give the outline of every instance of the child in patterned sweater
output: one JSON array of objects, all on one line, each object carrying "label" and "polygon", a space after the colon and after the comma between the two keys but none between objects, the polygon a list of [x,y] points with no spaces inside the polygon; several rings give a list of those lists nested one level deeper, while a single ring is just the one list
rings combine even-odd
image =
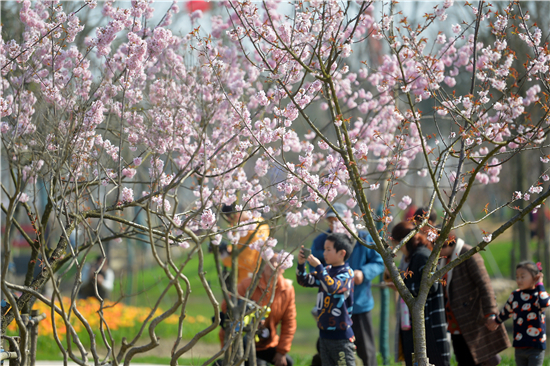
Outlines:
[{"label": "child in patterned sweater", "polygon": [[517,366],[543,366],[546,343],[545,309],[549,304],[549,297],[543,285],[542,281],[543,275],[541,271],[540,263],[535,264],[529,261],[525,261],[518,264],[516,268],[516,280],[518,285],[518,289],[513,291],[504,307],[500,313],[489,320],[488,327],[493,330],[500,324],[512,316],[515,324],[513,324],[514,338],[513,346],[515,349],[515,358]]},{"label": "child in patterned sweater", "polygon": [[[333,233],[326,238],[324,246],[324,257],[327,267],[323,266],[317,258],[311,254],[305,257],[303,246],[298,257],[297,280],[300,285],[306,287],[319,287],[317,299],[317,323],[320,331],[319,346],[322,366],[355,366],[355,355],[354,334],[351,327],[352,323],[351,317],[353,305],[354,271],[345,263],[353,250],[353,244],[346,235],[339,233]],[[315,271],[308,274],[305,269],[306,259]]]}]

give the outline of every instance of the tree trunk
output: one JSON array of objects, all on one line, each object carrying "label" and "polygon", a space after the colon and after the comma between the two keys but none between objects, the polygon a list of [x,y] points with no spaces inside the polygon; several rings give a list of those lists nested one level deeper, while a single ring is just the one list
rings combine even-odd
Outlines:
[{"label": "tree trunk", "polygon": [[413,306],[411,314],[412,318],[412,330],[413,332],[414,346],[413,365],[418,366],[428,366],[430,365],[428,360],[427,353],[424,312],[425,308],[425,301],[419,301],[419,297],[417,297]]},{"label": "tree trunk", "polygon": [[[380,287],[380,305],[381,309],[380,314],[380,325],[379,344],[379,348],[384,364],[389,364],[390,354],[389,349],[389,330],[390,326],[389,322],[390,316],[390,298],[389,289],[385,287]],[[380,282],[384,282],[383,273],[380,276]]]}]

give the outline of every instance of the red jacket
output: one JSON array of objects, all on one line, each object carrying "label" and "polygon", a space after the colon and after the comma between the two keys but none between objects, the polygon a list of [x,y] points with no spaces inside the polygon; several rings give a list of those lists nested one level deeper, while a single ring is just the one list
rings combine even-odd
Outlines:
[{"label": "red jacket", "polygon": [[[277,352],[285,355],[290,351],[291,345],[296,329],[296,321],[295,292],[291,281],[286,279],[281,275],[278,279],[273,302],[270,307],[271,312],[265,323],[270,332],[268,338],[262,339],[256,343],[256,350],[264,350],[270,348],[276,348]],[[267,286],[266,279],[262,276],[258,285],[250,299],[258,302],[266,290]],[[246,278],[238,284],[238,292],[241,296],[245,295],[247,288],[251,285],[252,278]],[[267,304],[271,298],[271,291],[267,291],[259,305],[263,306]],[[223,344],[225,330],[220,329],[220,339]],[[222,304],[222,311],[226,312],[227,306],[224,300]],[[277,334],[277,326],[281,324],[280,334]]]}]

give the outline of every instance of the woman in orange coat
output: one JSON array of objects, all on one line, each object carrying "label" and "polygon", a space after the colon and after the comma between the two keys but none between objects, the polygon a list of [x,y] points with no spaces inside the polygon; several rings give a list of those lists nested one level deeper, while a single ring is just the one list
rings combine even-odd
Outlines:
[{"label": "woman in orange coat", "polygon": [[[228,248],[229,252],[236,250],[240,251],[237,258],[238,275],[237,280],[237,284],[246,278],[252,277],[252,273],[256,271],[259,266],[260,259],[258,251],[250,248],[249,245],[259,240],[267,240],[270,232],[268,224],[260,217],[253,220],[254,229],[250,230],[247,226],[238,227],[252,219],[250,212],[237,212],[233,206],[223,206],[222,211],[231,227],[236,227],[235,231],[243,230],[247,230],[247,234],[239,238],[239,244]],[[232,255],[229,255],[222,259],[223,266],[230,268],[232,267]]]},{"label": "woman in orange coat", "polygon": [[[263,360],[276,366],[293,366],[293,361],[288,354],[290,350],[292,341],[296,330],[296,318],[295,293],[292,281],[284,278],[283,275],[284,270],[278,264],[278,256],[276,253],[266,264],[263,271],[258,285],[249,299],[261,306],[267,306],[273,297],[273,301],[270,306],[271,310],[270,314],[261,325],[259,333],[259,341],[256,342],[256,358]],[[252,282],[252,278],[248,277],[238,284],[238,294],[244,297]],[[220,339],[223,346],[225,332],[222,328],[220,331]],[[273,284],[276,276],[275,296],[272,296]],[[227,307],[225,301],[222,304],[222,311],[225,312]],[[280,323],[280,333],[277,335],[277,328]]]}]

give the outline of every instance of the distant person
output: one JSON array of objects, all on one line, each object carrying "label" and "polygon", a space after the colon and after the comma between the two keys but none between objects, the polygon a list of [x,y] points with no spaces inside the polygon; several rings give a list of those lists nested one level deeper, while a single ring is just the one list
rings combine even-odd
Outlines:
[{"label": "distant person", "polygon": [[[222,212],[231,227],[235,227],[235,231],[240,232],[246,230],[246,233],[240,237],[239,242],[236,246],[227,245],[227,250],[228,254],[223,257],[222,262],[225,267],[231,268],[232,262],[231,252],[236,249],[241,251],[238,257],[238,278],[237,283],[242,282],[245,278],[252,277],[252,275],[257,268],[260,260],[260,255],[259,251],[250,248],[249,245],[259,240],[266,240],[269,236],[270,231],[269,226],[264,222],[263,218],[259,217],[253,219],[251,213],[246,211],[237,212],[234,206],[223,205]],[[246,221],[252,220],[257,222],[253,224],[254,228],[250,230],[243,228],[250,225],[245,225]],[[237,227],[242,224],[242,228]]]},{"label": "distant person", "polygon": [[423,234],[427,235],[428,231],[430,231],[431,227],[435,226],[437,219],[437,214],[435,210],[429,211],[429,207],[420,207],[415,211],[414,216],[414,221],[417,227],[427,218],[428,220],[427,224],[420,230]]},{"label": "distant person", "polygon": [[[110,299],[111,293],[114,288],[114,281],[115,277],[114,272],[109,266],[108,258],[105,258],[105,262],[100,254],[91,265],[87,263],[84,266],[82,272],[83,283],[79,292],[79,298],[85,299],[86,298],[93,297],[99,300],[104,299],[102,300]],[[100,266],[101,270],[97,275],[97,294],[96,291],[95,273],[99,270]],[[101,266],[103,261],[103,266]]]},{"label": "distant person", "polygon": [[515,349],[515,361],[517,366],[542,366],[544,361],[544,357],[546,346],[546,336],[545,311],[549,304],[550,298],[543,285],[543,275],[540,268],[534,263],[529,261],[519,262],[516,268],[516,280],[518,287],[510,296],[504,307],[496,317],[489,319],[489,327],[494,330],[507,319],[513,316],[513,346]]},{"label": "distant person", "polygon": [[[458,366],[472,366],[476,365],[489,366],[495,366],[499,364],[501,359],[498,353],[509,347],[510,343],[503,325],[494,330],[489,329],[489,319],[494,318],[498,310],[492,285],[481,255],[477,253],[445,274],[445,306],[449,331],[451,335],[452,343]],[[448,241],[441,250],[442,264],[446,264],[464,254],[472,248],[461,239],[456,239],[454,232],[450,232]]]},{"label": "distant person", "polygon": [[[395,334],[399,335],[401,330],[406,331],[411,330],[410,313],[406,304],[402,298],[397,294],[397,290],[394,283],[392,281],[388,270],[386,268],[384,275],[384,280],[386,285],[396,291],[396,306],[395,310],[396,318],[396,329]],[[417,227],[421,224],[428,212],[429,208],[425,207],[415,208],[414,212],[408,212],[404,222],[413,222]],[[397,269],[403,274],[409,266],[409,257],[405,245],[401,247],[402,256]],[[396,335],[394,344],[395,348],[395,361],[400,362],[404,361],[403,347],[401,343],[401,337],[397,336]],[[435,210],[432,210],[428,218],[428,224],[433,227],[436,225],[437,217]],[[427,235],[431,228],[426,224],[420,231],[423,235]]]},{"label": "distant person", "polygon": [[[256,352],[256,359],[265,361],[276,366],[293,366],[293,359],[288,355],[296,329],[295,291],[291,281],[283,277],[284,270],[278,264],[279,254],[275,254],[265,265],[259,283],[250,298],[260,306],[270,306],[271,310],[268,317],[259,325],[258,338],[255,344]],[[238,295],[245,296],[252,282],[252,278],[248,277],[238,284]],[[275,275],[277,278],[273,302],[269,305],[272,296],[272,292]],[[220,339],[223,343],[226,330],[220,329]],[[227,306],[224,300],[222,304],[222,311],[226,311]],[[277,335],[277,329],[280,325],[280,331]]]},{"label": "distant person", "polygon": [[418,209],[417,205],[411,204],[406,210],[403,214],[403,221],[408,221],[414,218]]},{"label": "distant person", "polygon": [[[300,285],[306,287],[318,287],[317,316],[317,323],[319,330],[319,345],[321,361],[323,366],[355,366],[355,353],[354,336],[351,317],[353,307],[354,273],[346,262],[353,250],[353,244],[345,234],[339,233],[333,233],[327,237],[325,243],[324,258],[327,265],[326,268],[312,253],[306,258],[302,247],[298,257],[297,280]],[[316,270],[308,274],[305,268],[306,259]]]},{"label": "distant person", "polygon": [[[443,292],[442,285],[437,281],[430,289],[425,306],[425,327],[427,351],[427,355],[430,363],[436,366],[450,366],[450,347],[447,338],[447,327],[445,315]],[[432,245],[423,234],[417,233],[401,248],[405,255],[405,260],[409,263],[408,268],[412,275],[404,278],[403,281],[413,296],[417,297],[420,287],[423,271],[433,248]],[[412,327],[408,330],[401,328],[398,336],[400,337],[403,355],[407,366],[413,366],[412,355],[414,352],[414,342]],[[392,229],[391,236],[394,243],[397,244],[406,237],[409,233],[415,229],[415,225],[410,222],[401,222]],[[412,320],[409,316],[409,324],[412,324]]]},{"label": "distant person", "polygon": [[[354,272],[354,305],[352,319],[352,327],[355,337],[355,344],[357,348],[357,355],[362,361],[364,366],[372,366],[377,365],[376,352],[372,322],[371,311],[374,306],[374,300],[371,290],[371,281],[384,271],[384,264],[382,258],[375,250],[367,248],[357,241],[354,245],[353,250],[353,254],[347,261],[349,265]],[[311,248],[312,254],[324,265],[326,264],[324,260],[324,244],[329,234],[333,232],[334,226],[338,219],[334,210],[328,209],[325,217],[329,225],[329,230],[318,235],[314,240]],[[358,236],[367,244],[374,245],[372,238],[366,231],[359,231]],[[340,203],[334,203],[333,206],[336,211],[342,217],[346,214],[347,210],[346,206]],[[315,269],[310,266],[311,271]]]}]

